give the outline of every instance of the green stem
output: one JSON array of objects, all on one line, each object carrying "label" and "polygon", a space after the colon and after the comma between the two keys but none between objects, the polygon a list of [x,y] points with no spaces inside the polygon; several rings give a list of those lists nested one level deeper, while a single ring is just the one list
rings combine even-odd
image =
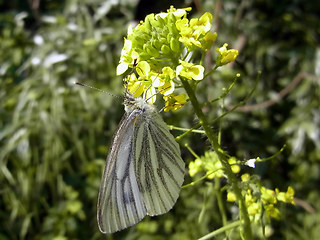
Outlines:
[{"label": "green stem", "polygon": [[225,98],[232,89],[235,84],[237,81],[239,77],[237,75],[234,80],[225,92],[220,96],[219,97],[208,102],[206,102],[203,104],[202,105],[202,106],[206,106],[220,100]]},{"label": "green stem", "polygon": [[220,170],[224,170],[222,168],[219,168],[215,169],[215,170],[208,173],[202,177],[188,184],[182,186],[182,188],[185,188],[193,186],[201,181],[206,179],[211,175],[216,172]]},{"label": "green stem", "polygon": [[220,182],[218,178],[215,178],[215,189],[217,201],[219,210],[222,218],[222,222],[223,226],[226,226],[227,222],[227,219],[225,210],[222,198]]},{"label": "green stem", "polygon": [[175,140],[178,141],[182,139],[180,138],[182,138],[194,130],[195,130],[201,126],[200,124],[197,124],[184,133],[176,137]]},{"label": "green stem", "polygon": [[241,222],[240,221],[236,221],[236,222],[231,223],[212,232],[198,239],[199,240],[203,240],[210,239],[222,233],[235,228],[241,225]]},{"label": "green stem", "polygon": [[208,76],[212,74],[219,66],[215,66],[214,68],[207,73],[205,75],[203,78],[204,79]]},{"label": "green stem", "polygon": [[232,188],[236,196],[239,205],[240,215],[240,220],[242,220],[242,224],[241,235],[243,239],[248,240],[252,240],[252,232],[250,224],[250,221],[246,206],[245,207],[245,202],[238,184],[238,180],[236,176],[232,171],[229,163],[227,158],[220,147],[218,140],[213,131],[208,121],[203,112],[192,88],[189,83],[186,79],[181,77],[181,81],[186,91],[193,106],[195,112],[199,120],[199,121],[203,128],[214,150],[217,154],[221,163],[225,170],[225,174],[226,174],[232,186]]},{"label": "green stem", "polygon": [[185,128],[177,127],[173,125],[167,125],[170,131],[171,130],[178,130],[188,132],[190,132],[203,134],[206,133],[202,130],[199,130],[193,129],[190,131],[189,131],[190,129],[189,128]]},{"label": "green stem", "polygon": [[197,159],[201,158],[194,152],[192,148],[190,148],[188,144],[185,144],[185,146],[196,159]]}]

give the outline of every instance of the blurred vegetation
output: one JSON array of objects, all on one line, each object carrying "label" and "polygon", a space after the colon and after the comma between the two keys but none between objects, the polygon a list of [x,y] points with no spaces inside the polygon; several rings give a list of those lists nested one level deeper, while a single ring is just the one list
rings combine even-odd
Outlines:
[{"label": "blurred vegetation", "polygon": [[[230,47],[239,49],[240,53],[236,63],[217,72],[199,86],[198,94],[203,102],[220,96],[223,88],[229,85],[238,71],[242,76],[224,102],[207,107],[207,114],[214,119],[227,109],[241,101],[253,87],[258,71],[262,69],[262,78],[253,96],[246,104],[212,127],[217,131],[222,128],[222,146],[229,152],[243,159],[272,156],[286,143],[287,149],[271,161],[258,164],[252,173],[259,175],[266,186],[272,188],[279,187],[282,192],[290,185],[296,190],[296,206],[283,206],[281,220],[272,220],[271,239],[317,239],[320,231],[320,123],[320,48],[319,1],[222,1],[157,1],[151,6],[144,1],[133,0],[119,1],[70,0],[66,1],[0,1],[0,179],[0,239],[151,239],[196,239],[222,226],[218,209],[214,182],[206,181],[182,190],[176,206],[167,214],[153,218],[148,217],[136,226],[110,236],[104,236],[98,230],[96,220],[96,201],[102,173],[111,138],[123,113],[121,102],[113,97],[73,85],[74,81],[84,82],[119,95],[123,94],[122,79],[114,75],[129,22],[143,19],[147,13],[163,11],[172,4],[176,7],[193,6],[192,16],[198,16],[207,10],[214,15],[215,30],[219,37],[212,50],[212,55],[216,54],[215,48],[228,41]],[[196,122],[191,106],[186,106],[177,112],[162,114],[168,124],[189,128]],[[195,134],[190,134],[180,142],[184,159],[188,164],[194,157],[182,146],[186,142],[199,156],[209,149],[205,138]],[[233,204],[225,203],[231,217],[234,212]],[[209,66],[213,64],[209,55],[205,62]],[[185,183],[191,182],[187,175]]]}]

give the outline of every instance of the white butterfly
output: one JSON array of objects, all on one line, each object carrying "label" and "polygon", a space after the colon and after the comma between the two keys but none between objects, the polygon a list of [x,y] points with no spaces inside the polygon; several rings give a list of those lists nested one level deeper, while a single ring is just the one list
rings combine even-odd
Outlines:
[{"label": "white butterfly", "polygon": [[159,215],[168,212],[173,206],[179,196],[180,189],[184,179],[185,164],[180,155],[180,148],[163,120],[154,107],[141,98],[135,98],[130,94],[127,93],[124,101],[125,109],[125,113],[113,138],[111,148],[107,159],[99,193],[97,209],[97,218],[100,231],[104,233],[112,233],[124,229],[137,223],[147,215],[152,216]]}]

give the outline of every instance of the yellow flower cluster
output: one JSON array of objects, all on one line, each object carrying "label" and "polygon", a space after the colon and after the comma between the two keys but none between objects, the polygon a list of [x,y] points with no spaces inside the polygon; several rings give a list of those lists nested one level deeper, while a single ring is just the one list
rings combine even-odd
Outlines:
[{"label": "yellow flower cluster", "polygon": [[[210,152],[206,152],[205,155],[200,158],[197,158],[196,160],[189,163],[189,173],[191,177],[195,176],[196,173],[203,171],[205,171],[208,176],[207,177],[208,179],[219,178],[223,177],[224,173],[221,162],[220,162],[216,153],[211,151]],[[236,159],[234,158],[229,158],[228,162],[231,166],[231,168],[234,173],[238,173],[240,172],[240,168],[238,164],[236,164]]]},{"label": "yellow flower cluster", "polygon": [[186,94],[181,94],[177,96],[174,94],[175,86],[174,79],[176,76],[175,71],[169,67],[163,67],[160,73],[157,73],[151,70],[150,64],[146,61],[141,61],[136,65],[136,69],[137,75],[133,73],[129,75],[125,78],[127,85],[128,90],[132,93],[134,97],[138,97],[144,93],[146,98],[150,103],[154,103],[156,99],[156,88],[163,95],[166,105],[164,111],[177,110],[184,105],[187,101]]},{"label": "yellow flower cluster", "polygon": [[187,47],[190,52],[196,47],[201,48],[206,52],[211,46],[216,39],[217,35],[216,31],[213,35],[210,31],[211,29],[211,22],[213,18],[211,14],[207,12],[197,19],[198,18],[191,19],[190,21],[186,18],[181,19],[176,22],[176,26],[179,31],[181,36],[178,41],[182,42]]},{"label": "yellow flower cluster", "polygon": [[[250,174],[246,173],[241,176],[243,193],[245,198],[245,203],[249,214],[253,221],[258,221],[261,219],[261,215],[265,213],[267,217],[280,218],[280,212],[277,207],[278,202],[282,202],[289,203],[294,205],[294,190],[289,186],[286,192],[280,192],[277,188],[274,190],[268,189],[262,186],[259,181],[255,178],[250,176]],[[224,172],[221,164],[216,153],[209,151],[211,152],[206,152],[204,156],[200,157],[189,163],[189,173],[192,178],[198,173],[205,170],[208,179],[219,178],[224,177]],[[240,167],[235,157],[230,157],[228,161],[231,166],[231,168],[234,173],[240,173]],[[236,202],[236,195],[232,191],[228,191],[227,196],[227,201],[232,202]]]},{"label": "yellow flower cluster", "polygon": [[[183,93],[178,94],[174,92],[181,83],[180,78],[191,80],[199,81],[203,79],[205,70],[203,65],[195,64],[189,54],[198,50],[202,53],[207,52],[211,47],[217,36],[217,33],[210,33],[212,27],[211,22],[213,18],[210,13],[205,13],[199,18],[187,19],[187,12],[192,8],[176,9],[172,6],[166,13],[152,14],[147,15],[144,21],[134,28],[129,27],[127,36],[125,39],[119,63],[117,67],[117,75],[123,74],[132,69],[128,76],[124,79],[128,91],[136,97],[144,95],[149,103],[154,103],[158,92],[163,95],[165,102],[165,111],[173,110],[174,111],[182,107],[187,101],[187,96]],[[227,50],[220,47],[219,64],[222,65],[237,58],[233,50]]]},{"label": "yellow flower cluster", "polygon": [[[292,204],[294,205],[294,190],[289,186],[286,192],[280,192],[277,188],[274,190],[268,189],[264,187],[259,184],[254,184],[254,181],[250,181],[250,174],[243,174],[241,177],[242,181],[247,188],[247,190],[244,190],[245,198],[245,203],[249,214],[253,221],[259,221],[261,218],[261,216],[264,212],[268,218],[270,217],[278,219],[280,218],[280,212],[276,206],[279,201]],[[227,195],[227,201],[232,202],[236,201],[235,194],[230,190]]]}]

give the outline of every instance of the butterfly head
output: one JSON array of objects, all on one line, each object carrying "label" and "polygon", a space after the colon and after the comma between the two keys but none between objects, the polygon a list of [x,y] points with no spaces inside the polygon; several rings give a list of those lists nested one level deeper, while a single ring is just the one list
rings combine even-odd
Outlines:
[{"label": "butterfly head", "polygon": [[151,113],[155,109],[153,105],[147,103],[146,99],[144,99],[141,97],[135,97],[128,91],[126,91],[124,98],[124,102],[125,110],[126,112],[130,112],[136,109],[139,109],[144,112],[145,111],[151,111]]}]

